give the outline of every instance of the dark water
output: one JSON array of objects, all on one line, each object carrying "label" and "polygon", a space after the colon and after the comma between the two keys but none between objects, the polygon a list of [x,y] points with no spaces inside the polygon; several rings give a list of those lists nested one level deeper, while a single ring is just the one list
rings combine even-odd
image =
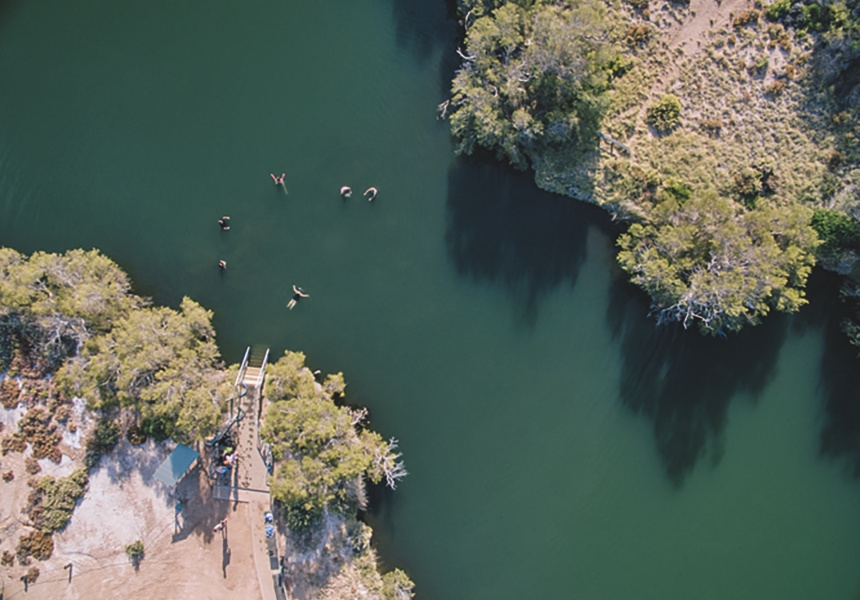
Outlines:
[{"label": "dark water", "polygon": [[[0,243],[25,251],[99,247],[131,273],[142,292],[174,307],[187,294],[213,310],[224,355],[234,362],[249,343],[304,350],[314,368],[346,372],[351,400],[370,406],[376,428],[399,439],[411,474],[394,495],[377,490],[372,520],[385,563],[408,569],[423,599],[575,598],[848,599],[860,595],[860,490],[854,477],[860,426],[857,363],[838,331],[837,281],[822,274],[813,282],[813,305],[794,318],[778,317],[726,341],[652,326],[645,301],[614,268],[613,228],[601,211],[537,191],[526,176],[454,159],[445,123],[434,118],[456,58],[456,30],[443,0],[212,1],[198,6],[161,2],[23,0],[0,3]],[[294,282],[312,295],[291,312],[284,308]],[[284,171],[288,194],[274,187],[268,173]],[[371,205],[359,193],[372,184],[380,191]],[[215,219],[232,216],[232,231],[220,233]],[[337,196],[341,184],[356,190],[348,202]],[[215,265],[220,257],[229,263],[223,276]]]}]

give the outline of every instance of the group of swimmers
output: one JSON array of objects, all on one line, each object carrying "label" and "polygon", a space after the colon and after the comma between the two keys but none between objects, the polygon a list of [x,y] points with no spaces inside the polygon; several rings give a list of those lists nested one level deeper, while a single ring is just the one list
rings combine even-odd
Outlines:
[{"label": "group of swimmers", "polygon": [[[377,189],[374,187],[370,187],[365,191],[363,195],[368,197],[368,201],[373,201],[378,193]],[[340,190],[340,195],[344,198],[349,198],[352,194],[352,189],[348,186],[343,186]]]}]

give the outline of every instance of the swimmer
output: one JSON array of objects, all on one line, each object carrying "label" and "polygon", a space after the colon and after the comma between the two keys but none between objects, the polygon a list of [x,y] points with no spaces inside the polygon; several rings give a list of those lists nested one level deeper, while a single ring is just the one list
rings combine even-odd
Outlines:
[{"label": "swimmer", "polygon": [[226,231],[230,229],[229,223],[230,219],[230,217],[225,215],[226,216],[222,216],[222,218],[218,220],[218,223],[222,230]]},{"label": "swimmer", "polygon": [[270,175],[277,186],[278,185],[284,185],[285,175],[285,173],[283,173],[278,177],[271,173],[270,174]]},{"label": "swimmer", "polygon": [[223,271],[226,270],[227,266],[227,265],[226,261],[222,259],[223,260],[219,260],[218,264],[219,268]]},{"label": "swimmer", "polygon": [[295,307],[296,303],[302,298],[308,298],[309,294],[304,293],[301,289],[294,285],[293,286],[294,295],[291,299],[287,305],[287,308],[291,310]]},{"label": "swimmer", "polygon": [[343,186],[340,190],[340,195],[344,198],[348,198],[351,196],[352,192],[351,188],[348,186]]},{"label": "swimmer", "polygon": [[376,188],[374,187],[369,187],[364,193],[365,197],[369,195],[368,200],[369,201],[373,201],[378,193]]}]

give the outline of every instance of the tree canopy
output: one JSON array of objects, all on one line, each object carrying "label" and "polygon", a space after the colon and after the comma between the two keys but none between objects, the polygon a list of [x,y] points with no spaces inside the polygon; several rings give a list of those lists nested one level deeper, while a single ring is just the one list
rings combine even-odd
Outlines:
[{"label": "tree canopy", "polygon": [[394,441],[386,442],[376,433],[358,427],[367,412],[336,405],[334,398],[342,399],[343,388],[342,375],[329,376],[324,385],[316,385],[311,373],[304,365],[304,355],[287,351],[281,359],[267,368],[266,395],[271,404],[266,412],[261,432],[263,437],[271,446],[276,465],[270,481],[272,496],[284,504],[292,523],[302,525],[316,521],[325,509],[341,510],[363,505],[365,477],[376,484],[385,479],[392,488],[405,473]]},{"label": "tree canopy", "polygon": [[91,408],[100,409],[116,405],[137,410],[142,418],[145,431],[157,438],[172,437],[180,441],[199,440],[212,433],[218,425],[226,397],[221,384],[225,378],[215,340],[215,332],[210,323],[211,313],[192,300],[183,297],[179,311],[164,307],[138,309],[118,320],[111,330],[88,341],[78,356],[69,360],[57,373],[58,384],[68,394],[86,398]]},{"label": "tree canopy", "polygon": [[608,79],[605,69],[615,55],[613,47],[606,42],[603,30],[603,8],[599,3],[588,0],[577,2],[568,0],[553,2],[466,2],[464,24],[467,29],[462,65],[453,81],[450,121],[458,152],[471,154],[478,145],[492,151],[518,168],[529,167],[530,158],[547,147],[565,148],[594,143],[601,116],[607,106],[603,95]]},{"label": "tree canopy", "polygon": [[620,264],[652,297],[662,321],[681,321],[685,327],[695,324],[704,332],[713,333],[740,330],[744,324],[755,324],[773,308],[785,311],[795,311],[806,302],[803,289],[814,262],[813,252],[818,242],[815,231],[808,225],[811,211],[799,205],[772,207],[764,204],[755,210],[745,210],[742,206],[711,191],[677,195],[663,189],[649,218],[642,223],[635,223],[618,239]]}]

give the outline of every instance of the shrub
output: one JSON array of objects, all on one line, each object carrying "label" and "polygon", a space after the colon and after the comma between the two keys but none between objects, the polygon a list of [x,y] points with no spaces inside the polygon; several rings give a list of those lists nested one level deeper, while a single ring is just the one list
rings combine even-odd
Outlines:
[{"label": "shrub", "polygon": [[40,531],[32,531],[19,539],[16,551],[19,561],[29,556],[42,561],[47,560],[52,554],[54,547],[54,543],[51,534]]},{"label": "shrub", "polygon": [[675,95],[669,94],[661,96],[660,100],[650,106],[647,111],[646,122],[656,130],[662,132],[670,131],[680,124],[681,102]]},{"label": "shrub", "polygon": [[37,474],[41,471],[41,467],[39,464],[38,460],[33,457],[28,457],[25,461],[25,469],[28,474],[33,475]]},{"label": "shrub", "polygon": [[751,23],[757,24],[760,14],[758,10],[746,10],[735,16],[732,23],[735,28],[743,27]]},{"label": "shrub", "polygon": [[126,435],[127,438],[131,444],[136,446],[145,443],[148,438],[144,430],[138,425],[131,425],[128,429]]},{"label": "shrub", "polygon": [[10,471],[5,472],[2,476],[3,480],[8,483],[14,480],[14,472],[10,470]]},{"label": "shrub", "polygon": [[34,566],[27,571],[24,577],[27,583],[27,584],[31,585],[35,583],[40,575],[40,571],[38,567]]},{"label": "shrub", "polygon": [[747,167],[735,173],[733,177],[733,182],[732,191],[748,206],[753,206],[761,191],[761,173],[754,169]]},{"label": "shrub", "polygon": [[79,469],[66,478],[57,479],[47,476],[40,479],[35,490],[31,494],[27,511],[33,526],[47,533],[63,529],[70,519],[77,502],[86,492],[88,481],[87,470]]},{"label": "shrub", "polygon": [[770,21],[778,21],[785,17],[789,12],[791,4],[791,0],[776,0],[776,1],[767,6],[764,11],[765,18]]},{"label": "shrub", "polygon": [[772,96],[778,96],[784,91],[785,87],[785,82],[782,80],[776,80],[764,87],[764,89],[766,94]]},{"label": "shrub", "polygon": [[20,390],[16,381],[10,378],[5,378],[0,385],[0,402],[5,408],[10,409],[15,408],[19,402]]},{"label": "shrub", "polygon": [[4,550],[0,559],[0,565],[5,566],[11,566],[14,564],[14,560],[15,556],[9,550]]},{"label": "shrub", "polygon": [[136,568],[138,568],[141,560],[144,558],[144,546],[141,540],[136,540],[136,541],[126,546],[125,547],[125,551]]},{"label": "shrub", "polygon": [[700,128],[705,131],[712,134],[718,134],[721,130],[723,126],[723,122],[719,119],[708,119],[700,121]]},{"label": "shrub", "polygon": [[109,419],[101,419],[93,432],[86,442],[85,464],[88,470],[94,468],[98,463],[101,456],[112,451],[119,439],[121,434],[119,426],[113,421]]},{"label": "shrub", "polygon": [[842,249],[860,249],[860,222],[844,213],[830,209],[818,209],[813,214],[810,224],[822,241],[819,251],[826,253],[832,252]]},{"label": "shrub", "polygon": [[649,40],[652,32],[651,28],[648,26],[643,24],[641,25],[633,25],[629,27],[625,35],[625,40],[628,45],[633,46],[640,46]]}]

